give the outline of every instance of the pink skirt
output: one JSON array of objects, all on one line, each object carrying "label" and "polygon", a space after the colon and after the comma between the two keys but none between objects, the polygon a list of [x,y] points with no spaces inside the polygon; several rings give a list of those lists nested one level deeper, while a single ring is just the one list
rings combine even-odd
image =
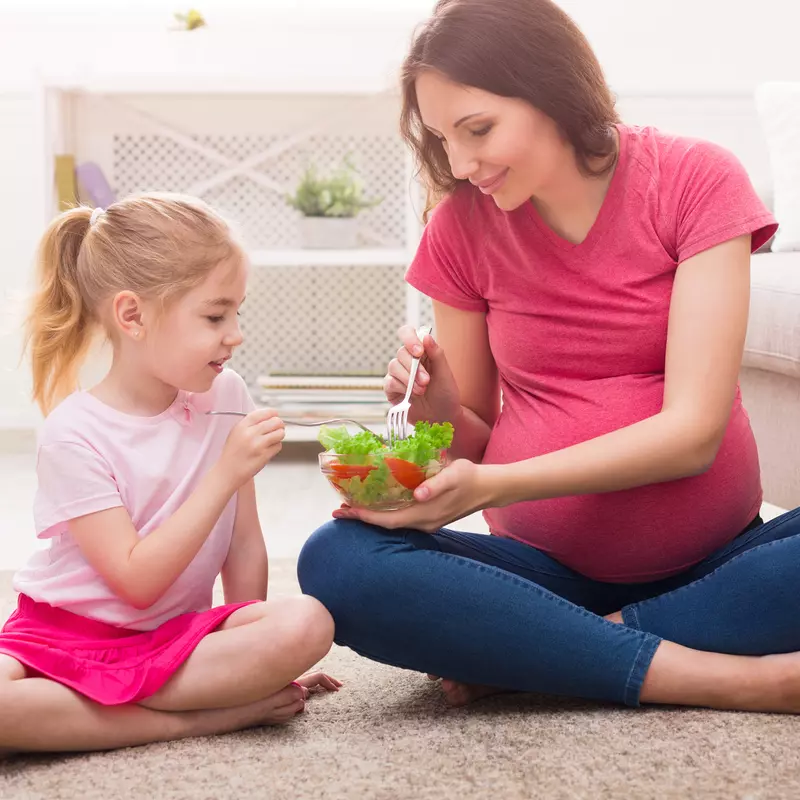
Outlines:
[{"label": "pink skirt", "polygon": [[36,677],[47,677],[70,688],[103,705],[136,703],[156,693],[188,658],[203,638],[216,629],[236,610],[251,603],[231,604],[175,617],[154,630],[142,632],[114,626],[78,615],[20,595],[17,610],[11,615],[0,633],[0,652],[16,658]]}]

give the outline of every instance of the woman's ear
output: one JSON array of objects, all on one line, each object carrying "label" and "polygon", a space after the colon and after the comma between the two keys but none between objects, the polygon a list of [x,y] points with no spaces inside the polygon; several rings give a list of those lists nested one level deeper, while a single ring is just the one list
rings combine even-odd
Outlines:
[{"label": "woman's ear", "polygon": [[112,318],[114,327],[119,330],[122,335],[137,340],[142,340],[145,336],[145,329],[142,316],[142,303],[139,297],[134,293],[126,290],[117,294],[112,301]]}]

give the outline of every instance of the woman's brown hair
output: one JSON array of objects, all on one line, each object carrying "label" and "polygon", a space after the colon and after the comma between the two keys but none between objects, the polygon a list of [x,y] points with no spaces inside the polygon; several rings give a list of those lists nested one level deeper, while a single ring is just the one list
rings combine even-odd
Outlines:
[{"label": "woman's brown hair", "polygon": [[402,93],[401,133],[413,153],[429,193],[428,208],[441,197],[452,192],[461,181],[453,177],[442,142],[422,125],[414,83],[421,72],[433,69],[458,84],[474,87],[501,96],[523,99],[551,118],[574,150],[579,168],[587,175],[600,176],[612,168],[617,153],[613,125],[619,121],[614,100],[596,56],[578,26],[551,0],[439,0],[431,17],[416,34],[401,71]]}]

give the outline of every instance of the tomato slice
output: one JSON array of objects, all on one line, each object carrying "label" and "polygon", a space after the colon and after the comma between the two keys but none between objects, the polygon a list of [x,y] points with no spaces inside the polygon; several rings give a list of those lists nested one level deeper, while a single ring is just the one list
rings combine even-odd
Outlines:
[{"label": "tomato slice", "polygon": [[363,480],[368,476],[370,472],[376,468],[374,465],[351,465],[336,463],[329,465],[336,479],[350,479],[358,477]]},{"label": "tomato slice", "polygon": [[386,457],[384,460],[395,480],[407,489],[413,490],[425,480],[425,474],[422,468],[416,464],[399,458]]}]

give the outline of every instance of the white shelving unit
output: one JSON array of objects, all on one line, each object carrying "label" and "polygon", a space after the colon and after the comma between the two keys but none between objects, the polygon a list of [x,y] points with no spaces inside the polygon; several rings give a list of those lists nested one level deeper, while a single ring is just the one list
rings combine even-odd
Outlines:
[{"label": "white shelving unit", "polygon": [[[412,173],[411,161],[397,131],[399,97],[394,85],[400,51],[388,52],[361,34],[347,47],[321,32],[318,40],[272,42],[276,47],[249,48],[246,32],[210,32],[137,35],[126,38],[109,60],[100,50],[68,74],[58,69],[42,74],[41,103],[45,163],[49,164],[44,206],[49,217],[57,211],[52,168],[55,154],[72,153],[77,163],[93,161],[100,165],[118,196],[147,190],[174,191],[200,196],[234,220],[242,230],[254,268],[242,319],[246,340],[232,364],[251,383],[264,373],[331,374],[380,374],[396,349],[396,327],[428,321],[430,312],[402,279],[420,235],[421,193]],[[309,160],[326,166],[347,154],[356,162],[368,195],[381,197],[381,204],[359,216],[362,247],[352,250],[315,250],[299,248],[297,213],[284,202]],[[305,60],[298,47],[330,47],[333,54],[324,71],[303,65],[324,63],[324,59]],[[315,440],[316,429],[290,428],[287,440]],[[146,60],[132,55],[146,51]]]},{"label": "white shelving unit", "polygon": [[343,250],[286,249],[278,250],[257,250],[250,253],[251,264],[255,267],[296,267],[303,266],[326,267],[367,266],[383,267],[406,266],[413,257],[413,251],[401,249],[360,248]]}]

